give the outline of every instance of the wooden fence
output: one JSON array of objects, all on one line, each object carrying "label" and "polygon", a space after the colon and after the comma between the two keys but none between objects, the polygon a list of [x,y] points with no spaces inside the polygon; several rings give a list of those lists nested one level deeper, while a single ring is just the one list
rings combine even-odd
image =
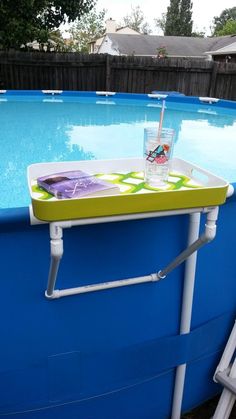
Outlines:
[{"label": "wooden fence", "polygon": [[0,52],[0,89],[22,89],[26,90],[37,89],[53,89],[90,91],[107,90],[119,92],[142,93],[149,93],[153,90],[178,91],[187,95],[200,96],[208,96],[236,100],[236,64],[200,60],[177,58],[171,58],[161,59],[149,57],[131,57],[94,54],[94,55],[71,53],[12,52]]}]

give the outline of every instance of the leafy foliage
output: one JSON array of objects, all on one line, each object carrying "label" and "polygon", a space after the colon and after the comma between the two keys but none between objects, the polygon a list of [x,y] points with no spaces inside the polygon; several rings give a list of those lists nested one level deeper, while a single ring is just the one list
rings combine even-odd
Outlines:
[{"label": "leafy foliage", "polygon": [[164,36],[174,35],[178,36],[180,31],[180,1],[182,0],[170,0],[170,6],[167,8],[166,21]]},{"label": "leafy foliage", "polygon": [[157,48],[157,58],[165,58],[167,57],[167,53],[166,48],[165,46],[160,46],[162,47]]},{"label": "leafy foliage", "polygon": [[80,18],[84,13],[88,13],[94,5],[95,0],[9,0],[0,0],[0,48],[5,49],[19,49],[21,45],[36,40],[41,43],[47,41],[49,36],[49,32],[58,28],[62,23],[74,21],[76,18]]},{"label": "leafy foliage", "polygon": [[192,36],[192,27],[193,23],[192,18],[192,4],[191,0],[170,0],[170,5],[167,9],[166,19],[165,30],[164,34],[168,36],[168,35],[177,36]]},{"label": "leafy foliage", "polygon": [[143,12],[140,7],[141,6],[137,6],[135,7],[131,7],[131,13],[125,16],[122,23],[123,26],[127,26],[140,33],[147,34],[151,34],[151,29],[149,25],[145,20],[145,17]]},{"label": "leafy foliage", "polygon": [[204,30],[202,31],[194,30],[196,31],[192,32],[191,36],[194,37],[198,37],[203,38],[207,35],[206,34]]},{"label": "leafy foliage", "polygon": [[161,29],[163,33],[165,32],[166,22],[166,15],[167,15],[166,13],[162,13],[160,18],[158,18],[154,19],[154,23],[156,27]]},{"label": "leafy foliage", "polygon": [[217,36],[221,36],[230,35],[236,34],[236,19],[234,20],[229,19],[221,29],[215,32],[216,37]]},{"label": "leafy foliage", "polygon": [[192,17],[192,4],[191,0],[183,0],[181,1],[180,10],[180,34],[178,35],[183,36],[191,36],[192,34],[192,28],[193,24]]},{"label": "leafy foliage", "polygon": [[212,35],[215,36],[219,35],[219,31],[221,31],[225,26],[228,21],[231,20],[233,21],[236,20],[236,7],[231,8],[225,9],[224,9],[220,15],[221,16],[215,16],[213,20],[213,31]]},{"label": "leafy foliage", "polygon": [[89,45],[88,43],[92,40],[100,37],[104,34],[105,30],[105,25],[104,21],[106,10],[104,9],[98,12],[94,9],[89,12],[89,13],[84,15],[81,19],[76,21],[73,25],[69,31],[72,39],[73,45],[74,50],[81,52],[89,52]]}]

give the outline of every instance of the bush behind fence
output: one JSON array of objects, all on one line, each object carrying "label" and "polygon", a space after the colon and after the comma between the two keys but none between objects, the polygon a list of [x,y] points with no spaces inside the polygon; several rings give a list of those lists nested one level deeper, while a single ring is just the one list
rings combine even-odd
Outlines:
[{"label": "bush behind fence", "polygon": [[116,56],[97,54],[55,53],[27,52],[0,52],[0,89],[34,90],[49,89],[91,91],[107,90],[119,92],[140,93],[149,93],[153,90],[178,91],[186,95],[199,96],[208,96],[236,100],[236,64],[180,58],[171,58],[159,59],[150,57]]}]

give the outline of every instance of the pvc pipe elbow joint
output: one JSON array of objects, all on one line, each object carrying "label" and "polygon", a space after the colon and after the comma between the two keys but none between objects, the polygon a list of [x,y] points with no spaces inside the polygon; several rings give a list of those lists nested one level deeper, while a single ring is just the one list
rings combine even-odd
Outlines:
[{"label": "pvc pipe elbow joint", "polygon": [[60,295],[59,290],[55,290],[51,293],[53,294],[48,294],[46,289],[45,293],[45,297],[49,300],[51,300],[55,299],[60,298]]},{"label": "pvc pipe elbow joint", "polygon": [[229,184],[227,192],[227,198],[231,197],[234,193],[234,188],[232,184]]},{"label": "pvc pipe elbow joint", "polygon": [[215,238],[216,234],[216,225],[214,224],[215,225],[210,225],[206,224],[205,227],[205,233],[204,235],[206,239],[206,242],[210,242],[211,241]]}]

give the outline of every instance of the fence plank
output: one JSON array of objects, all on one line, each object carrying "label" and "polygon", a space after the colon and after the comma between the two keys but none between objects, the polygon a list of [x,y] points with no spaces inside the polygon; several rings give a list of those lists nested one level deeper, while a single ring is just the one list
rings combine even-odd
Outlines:
[{"label": "fence plank", "polygon": [[227,99],[236,100],[236,64],[180,58],[168,58],[160,59],[151,57],[121,56],[111,56],[99,54],[55,53],[29,52],[6,52],[0,51],[0,84],[2,89],[53,89],[90,91],[103,90],[110,90],[118,92],[148,93],[154,90],[174,90],[188,95],[217,97]]},{"label": "fence plank", "polygon": [[215,62],[214,60],[213,64],[211,77],[209,89],[209,96],[212,97],[214,96],[216,86],[217,78],[218,66],[219,68],[218,62]]}]

